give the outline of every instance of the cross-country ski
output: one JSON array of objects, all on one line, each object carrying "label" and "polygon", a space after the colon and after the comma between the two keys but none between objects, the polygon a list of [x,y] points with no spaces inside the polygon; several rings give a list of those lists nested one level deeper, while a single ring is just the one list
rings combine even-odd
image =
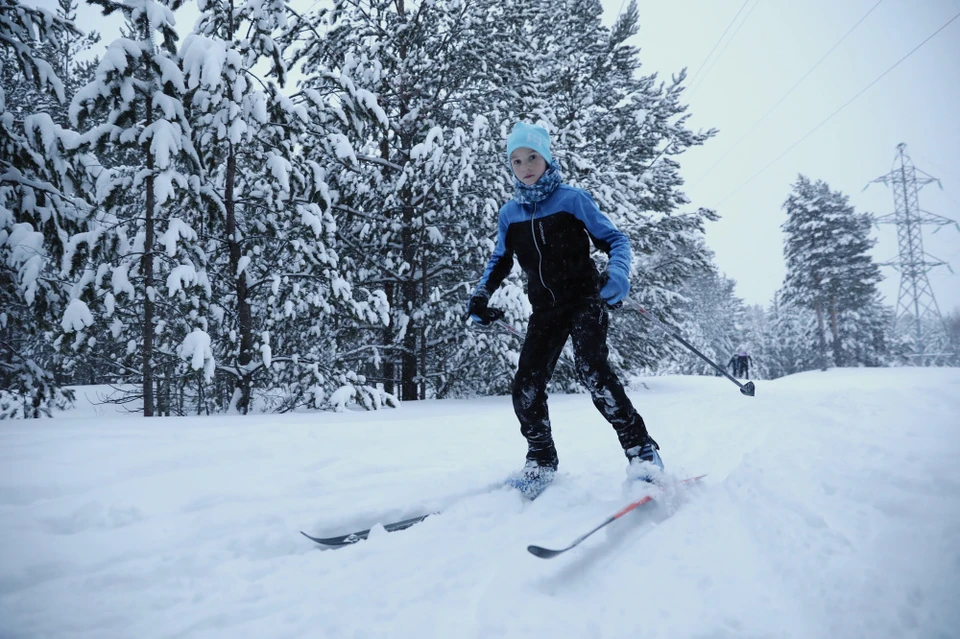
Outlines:
[{"label": "cross-country ski", "polygon": [[[325,546],[336,547],[351,545],[363,540],[367,539],[372,529],[369,528],[345,534],[328,537],[322,537],[313,536],[305,532],[301,531],[303,536],[317,543]],[[440,513],[436,512],[421,515],[381,525],[386,532],[394,532],[406,529],[414,525],[423,521],[428,517]]]},{"label": "cross-country ski", "polygon": [[[550,549],[537,545],[528,545],[527,550],[532,554],[540,558],[547,559],[555,557],[575,547],[598,531],[631,512],[642,506],[655,503],[655,497],[651,494],[643,497],[626,505],[613,514],[598,525],[575,539],[569,545],[559,549]],[[700,475],[682,480],[680,484],[684,485],[701,480],[705,475]],[[651,489],[657,488],[652,485]]]}]

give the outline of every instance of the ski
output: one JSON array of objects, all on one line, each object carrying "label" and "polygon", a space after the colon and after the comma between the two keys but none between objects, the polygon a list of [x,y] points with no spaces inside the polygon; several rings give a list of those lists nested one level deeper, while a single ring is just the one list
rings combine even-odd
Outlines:
[{"label": "ski", "polygon": [[[336,536],[323,538],[313,536],[301,531],[301,534],[307,538],[319,544],[332,547],[339,547],[351,545],[360,541],[368,538],[372,528],[362,530],[358,531]],[[439,511],[429,513],[406,519],[386,524],[382,527],[388,532],[393,532],[403,530],[423,521],[427,518],[433,515],[439,514]]]},{"label": "ski", "polygon": [[[496,489],[501,489],[505,486],[503,482],[496,482],[483,487],[478,490],[473,490],[453,496],[446,503],[427,513],[406,519],[384,524],[383,528],[389,533],[407,529],[423,521],[429,517],[440,514],[445,509],[465,498],[482,495]],[[319,544],[329,547],[340,547],[352,545],[368,538],[372,528],[368,528],[346,534],[329,537],[318,537],[300,531],[303,536]]]},{"label": "ski", "polygon": [[[540,558],[547,559],[555,557],[577,546],[586,539],[601,529],[628,513],[643,505],[655,501],[653,496],[648,495],[625,506],[605,520],[597,526],[574,540],[570,545],[560,549],[550,549],[535,545],[528,545],[527,550],[533,555]],[[706,474],[683,479],[681,484],[688,484],[699,480],[706,476]]]}]

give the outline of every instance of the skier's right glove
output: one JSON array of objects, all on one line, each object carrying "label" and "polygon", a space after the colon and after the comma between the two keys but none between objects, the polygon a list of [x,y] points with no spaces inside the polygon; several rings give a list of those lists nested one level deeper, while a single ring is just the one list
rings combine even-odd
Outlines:
[{"label": "skier's right glove", "polygon": [[505,316],[503,310],[496,308],[488,307],[489,295],[485,290],[482,289],[470,298],[466,315],[474,322],[483,326],[487,326]]},{"label": "skier's right glove", "polygon": [[623,301],[629,293],[630,289],[628,274],[625,269],[616,265],[611,265],[606,272],[606,278],[602,285],[600,292],[600,297],[609,305],[615,307]]},{"label": "skier's right glove", "polygon": [[[599,284],[601,298],[603,299],[609,309],[620,309],[623,305],[622,297],[615,301],[611,301],[613,298],[609,295],[610,273],[605,269],[601,274]],[[612,298],[607,300],[604,295],[605,291],[608,295],[606,296]],[[629,292],[629,282],[627,282],[627,289]]]}]

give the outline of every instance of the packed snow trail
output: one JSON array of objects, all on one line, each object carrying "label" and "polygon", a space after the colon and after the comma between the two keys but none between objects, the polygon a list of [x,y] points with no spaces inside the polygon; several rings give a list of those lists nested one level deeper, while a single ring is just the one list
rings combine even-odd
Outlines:
[{"label": "packed snow trail", "polygon": [[[960,369],[835,369],[757,383],[757,397],[746,398],[720,377],[654,377],[630,395],[658,441],[668,470],[675,477],[708,473],[702,486],[663,499],[656,512],[633,512],[549,563],[528,555],[526,545],[561,546],[624,504],[625,462],[612,429],[599,417],[586,395],[551,396],[551,411],[560,459],[558,479],[538,500],[528,503],[510,490],[484,490],[521,465],[524,449],[508,397],[407,403],[395,411],[141,420],[88,404],[53,420],[0,423],[0,638],[320,637],[517,638],[645,637],[947,638],[957,636],[960,587],[960,432]],[[368,541],[326,552],[298,533],[338,534],[442,508],[444,513],[395,534],[374,528]]]}]

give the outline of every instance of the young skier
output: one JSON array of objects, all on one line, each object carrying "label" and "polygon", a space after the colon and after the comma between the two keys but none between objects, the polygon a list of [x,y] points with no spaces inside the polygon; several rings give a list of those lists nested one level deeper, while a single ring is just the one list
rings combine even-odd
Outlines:
[{"label": "young skier", "polygon": [[[604,215],[586,191],[562,183],[558,164],[552,160],[549,134],[543,127],[518,122],[508,137],[506,155],[514,176],[514,197],[500,209],[496,247],[468,304],[468,317],[483,326],[502,318],[502,310],[488,306],[489,298],[512,269],[514,254],[527,278],[527,295],[533,308],[512,388],[513,405],[528,445],[525,466],[507,481],[532,500],[552,481],[559,463],[548,413],[546,388],[568,337],[572,339],[577,375],[590,394],[595,406],[613,427],[629,462],[627,471],[630,478],[651,481],[653,466],[663,469],[657,443],[649,436],[644,421],[633,406],[609,362],[606,342],[608,323],[607,306],[619,303],[628,295],[631,252],[628,238]],[[610,256],[606,274],[601,277],[590,254],[590,242]]]}]

